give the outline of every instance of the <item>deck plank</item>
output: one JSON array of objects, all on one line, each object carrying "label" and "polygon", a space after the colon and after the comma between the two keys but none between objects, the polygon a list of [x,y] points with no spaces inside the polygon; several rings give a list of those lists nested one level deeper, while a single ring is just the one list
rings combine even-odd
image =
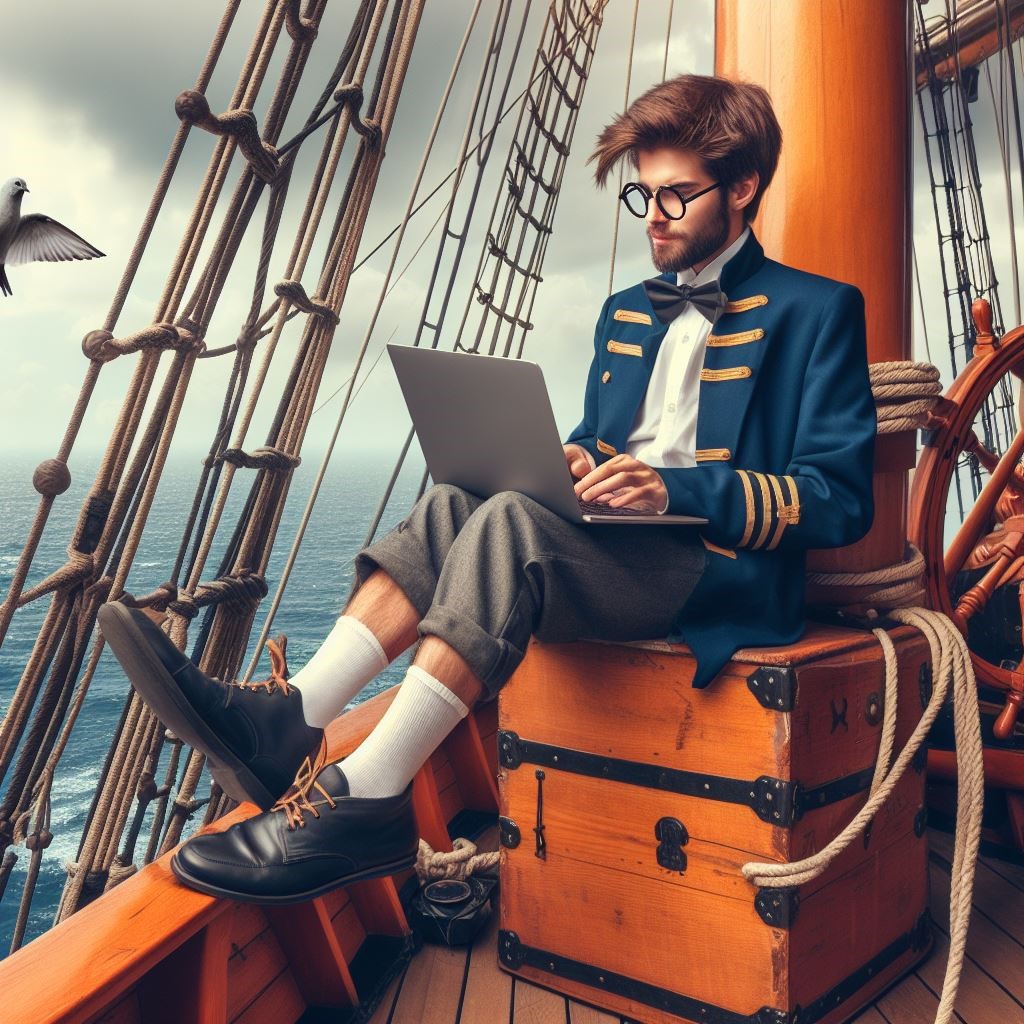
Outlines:
[{"label": "deck plank", "polygon": [[568,999],[569,1024],[620,1024],[621,1018],[574,1001]]},{"label": "deck plank", "polygon": [[387,1024],[397,1001],[398,994],[404,978],[404,971],[393,979],[369,1021],[368,1024]]},{"label": "deck plank", "polygon": [[852,1024],[890,1024],[887,1020],[874,1005],[867,1008],[850,1023]]},{"label": "deck plank", "polygon": [[[876,1005],[888,1021],[897,1022],[901,1024],[934,1024],[939,1001],[915,972],[911,974],[876,1001]],[[958,1020],[964,1020],[957,1015]]]},{"label": "deck plank", "polygon": [[[1020,943],[1024,945],[1024,916],[1021,912],[1024,907],[1024,893],[1014,884],[993,870],[987,858],[980,858],[976,868],[972,903]],[[932,849],[951,864],[953,854],[952,837],[945,836],[946,843],[936,834]]]},{"label": "deck plank", "polygon": [[[969,946],[962,968],[955,1006],[956,1012],[971,1024],[1002,1024],[1021,1019],[1021,1010],[1019,1005],[972,961]],[[925,962],[920,965],[915,973],[933,993],[941,993],[947,963],[949,944],[946,934],[936,931],[934,950]]]},{"label": "deck plank", "polygon": [[511,1024],[565,1024],[567,1017],[567,1002],[566,997],[516,978],[513,987],[513,1000],[514,1014]]},{"label": "deck plank", "polygon": [[497,952],[498,916],[495,912],[477,938],[470,952],[469,970],[460,1015],[456,1024],[495,1024],[509,1020],[512,991],[512,977],[498,967]]},{"label": "deck plank", "polygon": [[451,949],[434,945],[424,945],[406,969],[405,977],[392,1018],[392,1024],[451,1024],[456,1018],[468,952],[465,948]]},{"label": "deck plank", "polygon": [[[982,855],[979,860],[990,869],[1018,888],[1024,891],[1024,865],[1015,863],[998,857]],[[954,837],[949,833],[934,829],[928,829],[930,847],[940,853],[948,861],[952,861],[954,845]]]},{"label": "deck plank", "polygon": [[[1024,946],[994,922],[983,906],[974,905],[969,926],[967,955],[982,972],[995,978],[1018,1004],[1013,1016],[1024,1019]],[[931,903],[932,915],[941,931],[948,936],[950,875],[943,865],[938,864],[933,860],[931,864]],[[1017,914],[1024,913],[1024,891],[1020,891],[1017,906]]]}]

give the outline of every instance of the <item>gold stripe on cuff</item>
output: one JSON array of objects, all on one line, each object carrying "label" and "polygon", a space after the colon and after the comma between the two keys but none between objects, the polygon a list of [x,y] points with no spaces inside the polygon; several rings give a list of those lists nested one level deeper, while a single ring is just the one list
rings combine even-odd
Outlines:
[{"label": "gold stripe on cuff", "polygon": [[744,491],[746,511],[746,519],[744,532],[739,542],[739,546],[745,546],[748,542],[754,528],[755,516],[754,496],[748,475],[745,470],[735,470],[741,479]]},{"label": "gold stripe on cuff", "polygon": [[782,479],[786,481],[790,497],[790,504],[783,506],[780,510],[780,517],[785,518],[787,523],[795,525],[799,523],[800,515],[800,507],[799,494],[794,479],[790,476],[783,476]]},{"label": "gold stripe on cuff", "polygon": [[771,540],[767,546],[766,550],[774,550],[780,541],[783,532],[788,522],[782,512],[785,506],[781,487],[777,476],[769,474],[768,479],[771,485],[776,501],[776,506],[780,511],[776,528]]},{"label": "gold stripe on cuff", "polygon": [[751,546],[755,549],[762,547],[766,539],[772,523],[772,505],[767,483],[763,474],[752,471],[759,484],[764,508],[764,515],[760,532]]},{"label": "gold stripe on cuff", "polygon": [[739,313],[754,308],[768,304],[768,296],[763,295],[756,295],[741,299],[729,301],[724,308],[723,313]]},{"label": "gold stripe on cuff", "polygon": [[652,325],[652,318],[647,314],[637,311],[622,309],[617,309],[612,316],[615,321]]},{"label": "gold stripe on cuff", "polygon": [[641,345],[637,344],[624,343],[616,340],[609,340],[606,347],[609,352],[633,356],[643,356],[643,349]]},{"label": "gold stripe on cuff", "polygon": [[616,448],[598,438],[595,440],[597,449],[605,454],[613,456],[619,453]]},{"label": "gold stripe on cuff", "polygon": [[742,344],[763,339],[765,333],[763,329],[759,328],[736,333],[720,335],[710,334],[706,343],[708,347],[724,347]]}]

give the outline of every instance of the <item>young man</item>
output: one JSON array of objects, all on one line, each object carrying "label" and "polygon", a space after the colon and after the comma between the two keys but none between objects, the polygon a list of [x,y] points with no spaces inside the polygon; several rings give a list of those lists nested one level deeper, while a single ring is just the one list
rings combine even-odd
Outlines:
[{"label": "young man", "polygon": [[[637,172],[620,197],[631,213],[645,219],[657,276],[609,297],[599,316],[581,423],[567,440],[566,459],[581,499],[708,517],[707,527],[577,526],[514,491],[483,500],[451,486],[432,487],[397,528],[356,556],[357,590],[323,646],[289,684],[276,666],[271,681],[243,686],[207,678],[145,616],[115,603],[100,609],[102,630],[134,684],[167,726],[209,756],[212,773],[231,796],[256,802],[266,811],[217,835],[197,836],[178,849],[171,866],[184,883],[212,894],[265,903],[309,898],[347,881],[393,872],[414,863],[417,844],[410,783],[419,767],[478,699],[493,699],[522,659],[531,634],[543,640],[668,638],[689,643],[698,664],[694,685],[705,687],[740,646],[791,643],[802,633],[805,549],[852,544],[871,526],[875,413],[867,374],[863,300],[857,288],[768,261],[749,227],[777,165],[782,135],[763,88],[700,76],[682,76],[651,89],[602,132],[596,152],[598,185],[624,156]],[[398,695],[370,736],[340,766],[326,764],[322,730],[383,667],[420,637],[422,642]]]}]

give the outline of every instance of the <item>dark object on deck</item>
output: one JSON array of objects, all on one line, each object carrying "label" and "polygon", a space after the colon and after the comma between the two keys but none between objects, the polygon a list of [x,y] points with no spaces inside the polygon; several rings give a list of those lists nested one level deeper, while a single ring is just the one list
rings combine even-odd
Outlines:
[{"label": "dark object on deck", "polygon": [[471,943],[492,913],[491,898],[498,884],[498,879],[470,876],[464,880],[446,879],[430,882],[412,899],[408,914],[410,924],[425,942],[454,946],[462,946]]}]

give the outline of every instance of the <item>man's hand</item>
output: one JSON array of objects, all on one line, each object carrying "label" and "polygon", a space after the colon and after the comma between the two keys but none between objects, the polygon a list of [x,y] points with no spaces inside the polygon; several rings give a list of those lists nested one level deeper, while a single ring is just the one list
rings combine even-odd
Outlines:
[{"label": "man's hand", "polygon": [[666,507],[668,496],[663,480],[654,469],[628,455],[619,454],[600,465],[573,485],[577,496],[586,501],[599,501],[615,508],[627,506],[654,513],[660,512]]},{"label": "man's hand", "polygon": [[575,444],[569,444],[563,446],[568,468],[574,480],[578,480],[584,477],[591,469],[591,464],[584,449],[580,446]]}]

